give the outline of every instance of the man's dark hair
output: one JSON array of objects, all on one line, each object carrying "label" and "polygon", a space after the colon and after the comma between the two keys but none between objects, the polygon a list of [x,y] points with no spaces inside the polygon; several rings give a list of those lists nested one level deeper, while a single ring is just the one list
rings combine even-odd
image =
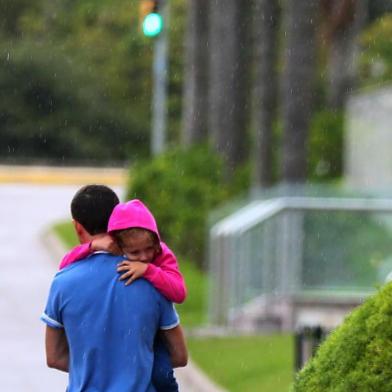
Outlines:
[{"label": "man's dark hair", "polygon": [[104,185],[86,185],[79,190],[72,199],[71,206],[71,214],[74,220],[80,223],[87,231],[91,235],[106,233],[109,218],[114,208],[119,202],[119,198],[112,189]]}]

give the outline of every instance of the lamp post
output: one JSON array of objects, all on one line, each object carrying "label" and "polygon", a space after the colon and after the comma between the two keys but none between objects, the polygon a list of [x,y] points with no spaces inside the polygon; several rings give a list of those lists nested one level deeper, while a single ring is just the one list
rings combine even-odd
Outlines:
[{"label": "lamp post", "polygon": [[168,34],[167,29],[169,13],[169,0],[142,0],[140,4],[141,25],[144,36],[155,39],[154,46],[152,72],[153,76],[152,97],[152,119],[151,142],[150,148],[152,155],[157,155],[161,153],[165,150],[167,127],[167,85],[168,63]]},{"label": "lamp post", "polygon": [[153,73],[153,86],[152,109],[152,124],[151,147],[151,153],[156,156],[165,150],[167,129],[167,89],[168,67],[168,32],[169,2],[166,0],[161,0],[159,4],[163,21],[162,30],[156,38],[154,46]]}]

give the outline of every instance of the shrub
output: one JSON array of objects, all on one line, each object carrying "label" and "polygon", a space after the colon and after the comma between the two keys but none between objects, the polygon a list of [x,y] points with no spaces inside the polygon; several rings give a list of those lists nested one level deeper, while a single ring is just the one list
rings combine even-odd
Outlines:
[{"label": "shrub", "polygon": [[197,146],[188,150],[174,149],[151,160],[138,163],[131,169],[132,177],[128,192],[128,198],[138,198],[144,201],[155,215],[163,240],[168,243],[171,248],[182,255],[188,257],[202,265],[202,259],[205,245],[207,217],[210,210],[229,198],[246,186],[244,181],[238,180],[239,176],[245,178],[247,172],[242,170],[240,174],[233,175],[230,183],[225,182],[223,174],[223,163],[219,156],[203,146]]},{"label": "shrub", "polygon": [[392,283],[382,288],[378,293],[370,298],[350,315],[340,327],[333,332],[319,349],[316,355],[297,376],[292,392],[340,392],[355,391],[368,392],[372,391],[383,392],[392,391]]}]

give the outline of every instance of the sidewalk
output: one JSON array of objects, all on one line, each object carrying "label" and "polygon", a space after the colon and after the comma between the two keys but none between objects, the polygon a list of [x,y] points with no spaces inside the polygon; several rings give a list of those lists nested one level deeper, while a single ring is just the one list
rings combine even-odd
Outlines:
[{"label": "sidewalk", "polygon": [[67,374],[47,368],[45,359],[44,338],[44,326],[39,317],[44,308],[48,291],[52,278],[56,271],[56,265],[40,242],[42,231],[55,221],[65,219],[69,214],[69,201],[79,187],[9,184],[0,184],[0,245],[1,249],[0,266],[0,370],[1,390],[8,392],[51,392],[64,391],[67,384]]}]

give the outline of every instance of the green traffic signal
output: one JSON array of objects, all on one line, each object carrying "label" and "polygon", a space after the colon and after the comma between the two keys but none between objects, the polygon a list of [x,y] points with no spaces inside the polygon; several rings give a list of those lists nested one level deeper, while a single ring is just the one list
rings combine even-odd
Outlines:
[{"label": "green traffic signal", "polygon": [[163,19],[161,15],[157,13],[149,13],[145,18],[143,22],[142,27],[144,35],[150,37],[154,37],[160,34],[163,29]]}]

